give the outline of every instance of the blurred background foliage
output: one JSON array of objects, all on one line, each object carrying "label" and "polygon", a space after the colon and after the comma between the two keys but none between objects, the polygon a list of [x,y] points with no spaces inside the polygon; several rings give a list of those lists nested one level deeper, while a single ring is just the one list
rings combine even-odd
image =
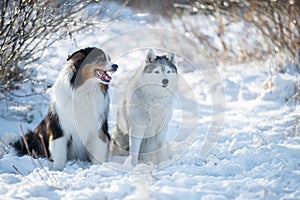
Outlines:
[{"label": "blurred background foliage", "polygon": [[[148,1],[138,0],[129,0],[128,6],[158,15],[168,19],[171,24],[175,19],[179,19],[181,27],[186,34],[191,35],[201,44],[205,45],[209,49],[212,56],[217,58],[221,58],[225,61],[234,62],[244,62],[256,60],[266,60],[283,54],[299,69],[300,26],[300,1],[294,0],[167,0],[163,1],[157,0]],[[214,30],[208,34],[203,29],[202,23],[204,18],[208,18],[211,22],[208,26]],[[212,37],[217,37],[219,41],[217,43],[212,41]],[[172,27],[178,30],[178,22]],[[231,34],[235,34],[233,38],[229,38]]]},{"label": "blurred background foliage", "polygon": [[[75,16],[92,3],[96,3],[99,1],[75,1],[71,0],[61,1],[23,0],[2,0],[0,3],[0,92],[6,96],[9,94],[13,95],[13,91],[19,88],[19,84],[25,82],[32,81],[33,69],[27,66],[37,61],[43,56],[43,52],[56,41],[68,37],[72,37],[72,34],[79,31],[87,28],[94,24],[89,22],[90,17],[85,19],[77,17]],[[100,10],[94,14],[97,15],[103,11]]]},{"label": "blurred background foliage", "polygon": [[[252,62],[270,62],[271,72],[284,72],[288,65],[288,70],[293,69],[293,73],[299,73],[300,31],[300,1],[296,0],[163,0],[117,0],[113,1],[99,0],[76,1],[72,0],[56,0],[52,1],[30,0],[1,0],[0,5],[0,100],[10,101],[14,98],[23,97],[16,93],[22,84],[30,82],[34,88],[36,83],[42,82],[35,78],[36,70],[31,65],[43,57],[44,51],[57,41],[68,38],[73,40],[75,35],[91,28],[96,29],[102,29],[103,19],[110,21],[118,21],[118,12],[112,13],[107,11],[106,5],[113,2],[119,4],[123,8],[131,8],[140,13],[147,13],[146,23],[177,30],[194,40],[199,46],[204,47],[212,58],[219,63],[234,64]],[[23,95],[28,96],[44,93],[47,88],[52,86],[45,81],[43,90],[32,90],[31,94]],[[96,5],[96,9],[86,9]]]}]

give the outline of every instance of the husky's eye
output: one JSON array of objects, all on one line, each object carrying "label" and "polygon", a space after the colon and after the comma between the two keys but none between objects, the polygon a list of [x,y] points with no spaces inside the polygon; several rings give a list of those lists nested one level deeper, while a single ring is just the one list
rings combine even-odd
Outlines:
[{"label": "husky's eye", "polygon": [[159,71],[157,70],[155,71],[154,72],[154,73],[159,74]]},{"label": "husky's eye", "polygon": [[167,73],[171,73],[170,69],[169,71],[168,69]]}]

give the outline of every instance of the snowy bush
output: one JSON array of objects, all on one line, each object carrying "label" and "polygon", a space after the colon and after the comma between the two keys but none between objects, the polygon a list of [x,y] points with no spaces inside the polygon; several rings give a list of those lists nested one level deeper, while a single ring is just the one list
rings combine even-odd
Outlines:
[{"label": "snowy bush", "polygon": [[[56,41],[68,36],[71,37],[73,33],[93,25],[88,18],[78,17],[80,11],[84,10],[89,4],[97,2],[89,1],[75,1],[71,0],[63,1],[22,0],[18,1],[10,0],[4,0],[0,2],[0,61],[0,93],[5,96],[12,94],[15,89],[19,89],[18,83],[23,83],[31,80],[33,71],[28,64],[30,64],[36,61],[42,56],[44,51]],[[99,9],[93,14],[96,15],[100,13],[102,9]]]},{"label": "snowy bush", "polygon": [[[300,27],[299,22],[300,2],[292,0],[275,1],[267,0],[258,1],[248,0],[243,1],[237,0],[217,0],[213,1],[207,0],[194,0],[184,4],[175,4],[176,7],[181,9],[177,9],[179,14],[187,10],[191,14],[198,17],[196,23],[189,20],[183,20],[182,24],[186,31],[194,35],[194,37],[212,49],[216,50],[216,55],[225,58],[233,59],[241,61],[259,59],[265,60],[272,56],[276,56],[278,52],[283,52],[288,55],[299,68],[299,63]],[[206,30],[201,29],[203,21],[203,16],[207,16],[210,19],[213,30],[213,35]],[[208,41],[213,40],[213,42]]]},{"label": "snowy bush", "polygon": [[[272,77],[265,82],[265,87],[267,83],[272,83],[274,87],[270,87],[265,91],[268,96],[272,90],[274,95],[274,88],[278,80],[282,80],[283,73],[287,73],[293,76],[298,76],[300,71],[300,15],[300,1],[290,0],[283,0],[279,1],[273,0],[167,0],[164,4],[159,4],[164,10],[155,8],[159,3],[155,1],[140,3],[140,0],[131,0],[131,6],[146,10],[152,9],[165,18],[164,25],[171,21],[171,28],[176,29],[183,33],[188,37],[198,42],[198,45],[205,49],[208,54],[218,63],[228,63],[232,64],[264,61],[268,63]],[[288,92],[284,90],[286,88],[278,86],[276,90],[282,90],[280,95],[282,99],[288,100],[298,92],[297,88],[299,83],[295,80],[290,83]]]},{"label": "snowy bush", "polygon": [[[19,0],[21,1],[8,0],[4,0],[0,2],[0,99],[1,103],[0,105],[1,117],[12,120],[31,122],[33,118],[31,111],[42,105],[47,104],[44,97],[34,100],[30,97],[40,94],[44,94],[47,88],[51,87],[52,81],[47,80],[47,75],[41,76],[36,69],[41,67],[39,63],[48,55],[51,47],[56,41],[68,38],[75,40],[73,35],[81,31],[85,31],[91,29],[99,28],[100,18],[104,18],[102,13],[106,13],[103,10],[107,2],[97,0],[93,1],[75,1],[71,0],[63,1]],[[88,6],[94,8],[90,14],[86,11]]]}]

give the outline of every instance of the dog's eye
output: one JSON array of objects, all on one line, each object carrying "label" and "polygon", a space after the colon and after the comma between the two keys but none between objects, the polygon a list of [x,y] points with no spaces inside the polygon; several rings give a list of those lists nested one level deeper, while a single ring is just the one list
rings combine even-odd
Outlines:
[{"label": "dog's eye", "polygon": [[171,73],[170,69],[169,71],[168,69],[167,73]]},{"label": "dog's eye", "polygon": [[160,72],[156,70],[156,71],[153,72],[157,74]]}]

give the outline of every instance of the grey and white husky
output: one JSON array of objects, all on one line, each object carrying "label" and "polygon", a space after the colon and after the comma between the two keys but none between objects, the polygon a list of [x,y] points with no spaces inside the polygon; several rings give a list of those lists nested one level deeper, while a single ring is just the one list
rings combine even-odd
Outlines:
[{"label": "grey and white husky", "polygon": [[142,68],[140,68],[126,86],[126,92],[121,98],[118,109],[117,122],[111,134],[111,139],[109,147],[109,151],[112,156],[132,156],[131,164],[135,165],[139,162],[148,162],[150,161],[157,164],[167,158],[166,137],[168,124],[172,114],[174,92],[177,88],[177,66],[175,53],[170,53],[163,56],[157,56],[152,49],[149,49],[146,55],[146,58]]}]

